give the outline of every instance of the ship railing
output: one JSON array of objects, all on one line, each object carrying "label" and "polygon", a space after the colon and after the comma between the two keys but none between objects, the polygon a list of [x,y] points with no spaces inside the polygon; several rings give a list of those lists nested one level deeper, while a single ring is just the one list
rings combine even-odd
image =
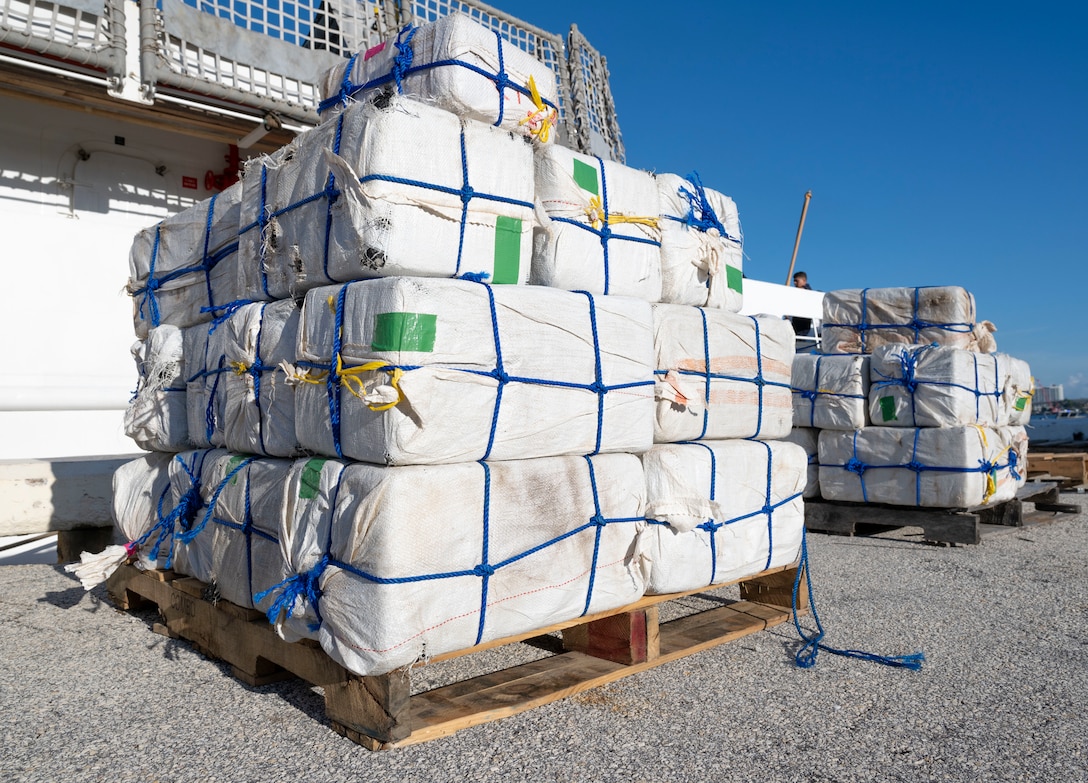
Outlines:
[{"label": "ship railing", "polygon": [[44,0],[0,0],[0,52],[7,57],[43,64],[61,64],[65,69],[79,73],[104,77],[110,88],[118,88],[124,76],[126,57],[126,24],[123,0],[65,0],[61,2],[48,2]]},{"label": "ship railing", "polygon": [[560,140],[574,149],[621,162],[625,155],[609,84],[606,60],[573,25],[567,38],[543,30],[476,0],[137,0],[63,0],[63,4],[32,0],[0,0],[0,51],[20,59],[39,59],[63,70],[96,72],[106,78],[111,93],[153,104],[159,96],[192,101],[204,108],[221,108],[309,125],[316,124],[322,75],[341,60],[390,38],[405,24],[429,22],[453,13],[464,13],[546,64],[554,72],[560,101]]}]

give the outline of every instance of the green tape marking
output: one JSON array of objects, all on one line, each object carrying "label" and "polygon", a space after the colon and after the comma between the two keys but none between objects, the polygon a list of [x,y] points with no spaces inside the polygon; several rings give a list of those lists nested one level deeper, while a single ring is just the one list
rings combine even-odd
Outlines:
[{"label": "green tape marking", "polygon": [[573,159],[573,176],[576,183],[580,188],[589,192],[595,195],[599,195],[599,190],[598,171],[596,167],[589,165],[578,159]]},{"label": "green tape marking", "polygon": [[743,293],[743,275],[741,269],[728,265],[726,266],[727,282],[727,287],[739,293]]},{"label": "green tape marking", "polygon": [[430,352],[434,350],[437,314],[399,312],[377,313],[371,347],[375,351],[401,351]]},{"label": "green tape marking", "polygon": [[1026,407],[1027,401],[1027,397],[1021,397],[1016,400],[1015,407],[1016,411],[1024,411]]},{"label": "green tape marking", "polygon": [[516,284],[519,279],[521,243],[523,223],[521,219],[499,216],[496,222],[494,256],[494,268],[492,280],[496,284]]},{"label": "green tape marking", "polygon": [[894,397],[888,396],[879,398],[879,403],[881,410],[882,417],[885,422],[893,420],[897,420],[896,409],[896,401]]},{"label": "green tape marking", "polygon": [[303,469],[300,481],[299,498],[308,500],[316,497],[320,487],[320,478],[323,465],[328,461],[325,459],[315,458],[307,461]]},{"label": "green tape marking", "polygon": [[[247,458],[243,455],[235,455],[229,460],[227,468],[227,476],[242,462]],[[230,481],[231,485],[237,485],[238,474],[235,474]]]}]

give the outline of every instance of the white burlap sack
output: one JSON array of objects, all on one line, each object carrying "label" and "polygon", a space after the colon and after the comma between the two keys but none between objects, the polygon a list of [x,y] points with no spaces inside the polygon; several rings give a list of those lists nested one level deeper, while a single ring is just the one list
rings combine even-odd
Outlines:
[{"label": "white burlap sack", "polygon": [[915,428],[871,427],[851,433],[828,430],[821,431],[819,440],[820,486],[823,498],[830,500],[947,508],[965,508],[1012,499],[1026,478],[1027,437],[1023,427],[986,428],[981,425],[949,428]]},{"label": "white burlap sack", "polygon": [[791,382],[793,393],[793,423],[795,427],[846,430],[861,429],[869,424],[870,358],[866,355],[832,355],[801,353],[795,355],[792,363]]},{"label": "white burlap sack", "polygon": [[173,565],[174,570],[208,583],[210,595],[243,607],[267,610],[273,601],[269,596],[262,602],[255,602],[253,597],[282,581],[288,573],[279,540],[285,506],[286,481],[293,464],[291,460],[260,458],[217,451],[202,463],[201,492],[204,503],[188,532],[178,534]]},{"label": "white burlap sack", "polygon": [[128,292],[133,298],[135,333],[143,339],[150,329],[163,323],[183,327],[211,320],[213,313],[203,308],[214,308],[237,299],[237,251],[241,186],[237,182],[214,196],[140,231],[135,237],[130,250]]},{"label": "white burlap sack", "polygon": [[290,151],[250,163],[244,181],[241,245],[242,295],[256,301],[296,296],[311,288],[333,282],[402,275],[449,277],[484,274],[491,283],[526,283],[532,253],[533,197],[532,146],[521,136],[458,117],[438,108],[396,96],[373,103],[353,104],[337,118],[302,135]]},{"label": "white burlap sack", "polygon": [[646,573],[647,593],[658,594],[684,591],[739,579],[794,562],[798,558],[804,525],[803,491],[806,483],[807,458],[802,448],[792,443],[725,440],[683,444],[659,444],[642,456],[647,485],[647,526],[639,546]]},{"label": "white burlap sack", "polygon": [[1001,361],[998,354],[985,354],[951,347],[927,346],[887,345],[876,349],[871,356],[871,384],[868,403],[870,419],[876,426],[913,427],[951,427],[972,424],[1003,426],[1008,424],[1010,408],[1003,399],[1009,369],[1007,361]]},{"label": "white burlap sack", "polygon": [[467,281],[426,278],[388,278],[314,290],[306,296],[299,336],[295,431],[304,450],[381,464],[429,464],[487,459],[499,460],[612,451],[644,452],[652,443],[653,396],[650,306],[640,300],[618,297],[599,297],[534,286],[492,286]]},{"label": "white burlap sack", "polygon": [[314,482],[325,506],[334,506],[331,535],[294,530],[289,555],[297,576],[273,591],[280,620],[320,619],[319,641],[328,655],[360,675],[378,674],[434,656],[627,605],[643,595],[643,575],[634,550],[644,522],[645,483],[637,456],[616,454],[433,466],[385,467],[350,464],[335,485],[330,480],[341,473],[330,461]]},{"label": "white burlap sack", "polygon": [[803,496],[807,499],[820,497],[819,480],[818,440],[820,430],[815,428],[795,426],[784,440],[802,447],[805,451],[808,461],[807,478]]},{"label": "white burlap sack", "polygon": [[180,451],[189,447],[187,419],[183,339],[181,330],[176,326],[166,324],[150,329],[147,338],[134,343],[130,349],[137,365],[138,379],[136,392],[125,411],[124,420],[125,433],[142,449],[157,451]]},{"label": "white burlap sack", "polygon": [[546,145],[536,149],[536,192],[540,225],[534,231],[531,281],[535,284],[598,293],[637,297],[653,303],[661,300],[660,201],[654,175],[613,162],[575,152],[557,145]]},{"label": "white burlap sack", "polygon": [[1035,387],[1029,364],[1023,360],[1004,354],[997,354],[999,361],[1005,363],[1009,370],[1002,400],[1003,404],[1008,407],[1009,424],[1013,426],[1020,426],[1027,425],[1031,417],[1032,401]]},{"label": "white burlap sack", "polygon": [[[169,554],[169,548],[160,547],[157,558],[150,555],[165,526],[158,526],[161,516],[172,510],[175,504],[171,502],[170,493],[169,465],[176,455],[158,452],[151,452],[122,465],[114,472],[112,483],[113,493],[111,510],[114,522],[129,544],[130,555],[136,558],[143,568],[155,568],[165,563]],[[164,541],[170,533],[167,529]]]},{"label": "white burlap sack", "polygon": [[377,90],[390,89],[440,107],[460,116],[507,129],[547,142],[554,139],[554,127],[558,120],[558,92],[555,72],[531,55],[462,13],[454,13],[418,27],[405,27],[393,38],[355,56],[325,73],[319,114],[326,120],[354,101],[366,100]]},{"label": "white burlap sack", "polygon": [[743,307],[743,238],[737,207],[732,199],[714,190],[704,187],[696,175],[686,179],[674,174],[658,174],[656,178],[662,213],[659,225],[661,233],[662,302],[711,307],[737,312]]},{"label": "white burlap sack", "polygon": [[269,456],[296,457],[300,452],[295,432],[294,387],[287,383],[287,374],[281,363],[294,361],[301,310],[293,299],[269,303],[255,303],[238,308],[217,330],[221,333],[226,367],[231,369],[221,378],[219,392],[222,396],[223,445],[231,451]]},{"label": "white burlap sack", "polygon": [[932,286],[916,288],[849,289],[827,292],[823,301],[822,349],[829,353],[871,353],[879,346],[887,344],[937,344],[991,353],[997,346],[991,333],[996,329],[987,321],[977,322],[974,296],[963,288],[951,286]]},{"label": "white burlap sack", "polygon": [[720,310],[659,303],[653,307],[656,411],[655,443],[708,439],[747,438],[778,440],[790,433],[793,417],[790,380],[795,347],[794,333],[788,321],[768,316],[742,316]]},{"label": "white burlap sack", "polygon": [[187,430],[190,444],[198,449],[224,445],[225,399],[224,390],[227,376],[231,371],[226,359],[225,342],[226,331],[220,322],[197,324],[183,330],[183,348],[185,360]]}]

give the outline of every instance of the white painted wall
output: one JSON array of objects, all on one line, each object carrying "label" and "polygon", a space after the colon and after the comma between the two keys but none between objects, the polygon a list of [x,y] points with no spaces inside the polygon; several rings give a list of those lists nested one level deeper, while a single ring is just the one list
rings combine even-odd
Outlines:
[{"label": "white painted wall", "polygon": [[[0,96],[0,234],[4,239],[2,259],[5,287],[0,317],[0,459],[129,453],[139,450],[122,432],[122,413],[137,380],[129,349],[133,341],[131,299],[123,290],[128,277],[128,251],[136,231],[211,194],[203,189],[205,170],[224,168],[225,145],[101,117],[89,112]],[[197,189],[183,188],[183,176],[197,179]],[[81,148],[91,153],[85,161],[77,153]],[[162,175],[155,173],[156,165],[166,166]],[[72,180],[70,190],[60,184]]]}]

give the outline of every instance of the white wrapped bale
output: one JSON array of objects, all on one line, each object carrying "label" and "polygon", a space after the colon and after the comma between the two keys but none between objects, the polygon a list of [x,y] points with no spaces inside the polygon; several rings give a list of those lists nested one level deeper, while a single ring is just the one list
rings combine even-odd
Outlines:
[{"label": "white wrapped bale", "polygon": [[531,283],[571,290],[636,297],[652,302],[661,300],[660,203],[656,182],[651,174],[555,145],[547,145],[536,149],[536,193],[541,223],[534,231]]},{"label": "white wrapped bale", "polygon": [[155,568],[165,564],[169,556],[169,547],[161,547],[153,554],[162,532],[164,541],[169,535],[169,527],[160,523],[162,512],[171,510],[169,466],[176,455],[159,452],[151,452],[122,465],[114,473],[112,482],[113,494],[111,510],[114,522],[128,542],[126,549],[129,556],[137,558],[143,568]]},{"label": "white wrapped bale", "polygon": [[292,300],[282,300],[275,302],[254,303],[235,310],[218,328],[223,340],[225,366],[230,369],[220,381],[223,421],[223,445],[231,451],[288,458],[298,455],[300,451],[295,431],[294,392],[282,363],[294,363],[301,308]]},{"label": "white wrapped bale", "polygon": [[703,306],[739,312],[743,304],[743,240],[737,207],[732,199],[703,185],[696,174],[687,179],[674,174],[658,174],[656,178],[662,213],[660,227],[661,234],[662,302]]},{"label": "white wrapped bale", "polygon": [[227,363],[224,338],[226,333],[218,322],[199,324],[183,330],[183,349],[186,359],[185,372],[187,428],[190,445],[199,449],[224,445],[225,395],[223,391],[225,380],[231,369]]},{"label": "white wrapped bale", "polygon": [[653,433],[652,349],[649,304],[631,298],[594,296],[531,286],[493,286],[468,281],[394,277],[314,290],[305,299],[298,349],[300,375],[296,392],[296,433],[303,448],[314,453],[393,465],[512,459],[616,451],[642,452],[651,446]]},{"label": "white wrapped bale", "polygon": [[870,356],[864,355],[832,355],[801,353],[795,355],[792,365],[791,380],[793,395],[793,423],[795,427],[844,430],[852,431],[869,425]]},{"label": "white wrapped bale", "polygon": [[808,462],[807,478],[803,496],[806,500],[821,497],[819,485],[819,469],[818,442],[820,430],[815,428],[795,426],[784,440],[802,447],[805,451]]},{"label": "white wrapped bale", "polygon": [[332,282],[404,275],[438,277],[484,275],[494,283],[525,283],[528,278],[532,252],[533,200],[533,158],[531,145],[521,136],[458,117],[441,109],[394,96],[379,103],[355,103],[334,120],[309,131],[281,154],[250,163],[244,181],[240,253],[242,257],[240,291],[249,300],[283,299]]},{"label": "white wrapped bale", "polygon": [[201,476],[201,494],[204,502],[189,530],[178,533],[173,566],[174,570],[208,583],[218,596],[238,606],[267,610],[273,601],[268,597],[262,602],[254,601],[255,596],[281,582],[287,575],[287,566],[282,554],[279,539],[284,514],[286,481],[293,464],[291,460],[267,459],[216,451],[203,462]]},{"label": "white wrapped bale", "polygon": [[334,509],[330,540],[323,540],[324,530],[310,535],[297,530],[289,556],[297,574],[275,590],[274,618],[320,621],[319,642],[331,657],[360,675],[379,674],[435,656],[626,605],[643,596],[644,580],[634,549],[644,522],[645,483],[639,460],[634,455],[617,454],[433,466],[381,467],[362,464],[347,465],[335,486],[328,485],[333,473],[322,470],[318,486]]},{"label": "white wrapped bale", "polygon": [[963,288],[951,286],[914,287],[836,290],[825,294],[823,302],[822,346],[827,353],[871,353],[883,344],[936,344],[990,353],[997,347],[991,333],[995,328],[988,321],[977,322],[974,296]]},{"label": "white wrapped bale", "polygon": [[1004,354],[997,354],[999,360],[1005,363],[1008,368],[1006,383],[1002,399],[1003,403],[1008,409],[1009,424],[1013,426],[1022,426],[1027,425],[1031,418],[1032,403],[1035,387],[1029,364],[1023,360]]},{"label": "white wrapped bale", "polygon": [[653,306],[656,411],[655,443],[710,439],[749,438],[778,441],[790,433],[793,417],[790,380],[795,348],[794,333],[788,321],[768,316],[742,316],[715,309],[665,304]]},{"label": "white wrapped bale", "polygon": [[647,526],[639,547],[646,571],[647,593],[658,594],[684,591],[739,579],[794,562],[798,558],[804,526],[803,490],[806,482],[807,458],[802,448],[792,443],[731,440],[681,444],[659,444],[642,456],[647,486]]},{"label": "white wrapped bale", "polygon": [[216,309],[237,299],[238,260],[237,256],[240,213],[241,185],[235,183],[214,196],[140,231],[135,237],[130,250],[128,292],[133,297],[135,333],[143,339],[151,328],[164,324],[185,327],[211,320]]},{"label": "white wrapped bale", "polygon": [[1009,408],[1003,399],[1009,364],[999,359],[1000,354],[981,354],[974,351],[930,345],[922,346],[888,345],[876,349],[871,356],[871,387],[868,406],[873,425],[899,427],[952,427],[973,424],[1003,426],[1008,424]]},{"label": "white wrapped bale", "polygon": [[820,483],[821,494],[828,500],[944,508],[966,508],[1013,499],[1025,481],[1028,440],[1023,427],[989,428],[978,426],[947,428],[912,428],[870,427],[853,433],[823,430],[819,437]]},{"label": "white wrapped bale", "polygon": [[125,433],[143,450],[174,452],[189,448],[187,417],[183,339],[181,330],[176,326],[165,324],[149,331],[147,339],[134,342],[131,352],[136,362],[139,379],[136,392],[125,411],[124,420]]},{"label": "white wrapped bale", "polygon": [[376,91],[393,89],[461,116],[526,135],[545,143],[554,138],[552,131],[558,120],[558,91],[555,73],[542,62],[464,14],[454,13],[418,27],[406,26],[396,37],[355,55],[326,73],[322,87],[321,118],[327,119],[354,102],[369,99]]}]

